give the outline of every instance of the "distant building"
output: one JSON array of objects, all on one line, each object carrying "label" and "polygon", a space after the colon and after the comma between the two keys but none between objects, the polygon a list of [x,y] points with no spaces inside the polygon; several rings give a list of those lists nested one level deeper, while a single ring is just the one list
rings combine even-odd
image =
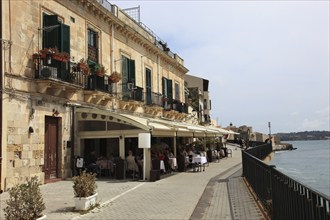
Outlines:
[{"label": "distant building", "polygon": [[211,102],[209,94],[209,80],[208,80],[198,77],[186,74],[184,77],[186,84],[187,89],[188,87],[189,93],[189,101],[193,109],[197,114],[198,116],[198,120],[199,124],[204,124],[208,125],[211,124],[211,119],[210,115],[211,107]]}]

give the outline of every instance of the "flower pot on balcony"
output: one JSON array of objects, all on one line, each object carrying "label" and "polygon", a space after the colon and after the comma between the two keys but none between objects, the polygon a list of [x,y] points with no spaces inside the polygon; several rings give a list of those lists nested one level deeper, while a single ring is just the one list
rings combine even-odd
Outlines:
[{"label": "flower pot on balcony", "polygon": [[118,83],[121,79],[121,75],[119,73],[115,72],[113,73],[109,76],[109,83]]},{"label": "flower pot on balcony", "polygon": [[69,55],[65,53],[56,53],[52,54],[52,59],[62,62],[67,62],[69,58]]},{"label": "flower pot on balcony", "polygon": [[86,60],[82,59],[78,62],[77,66],[77,70],[80,72],[83,72],[84,75],[89,75],[90,73],[90,69],[88,64]]},{"label": "flower pot on balcony", "polygon": [[94,71],[95,69],[95,74],[100,77],[103,77],[104,76],[106,71],[105,67],[101,64],[97,64],[96,66],[95,64],[95,67]]}]

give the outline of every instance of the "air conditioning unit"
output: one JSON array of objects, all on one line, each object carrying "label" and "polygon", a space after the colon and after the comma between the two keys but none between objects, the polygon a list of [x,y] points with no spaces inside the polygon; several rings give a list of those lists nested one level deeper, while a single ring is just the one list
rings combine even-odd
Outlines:
[{"label": "air conditioning unit", "polygon": [[42,67],[40,71],[40,77],[47,78],[51,76],[51,72],[50,68],[46,67]]}]

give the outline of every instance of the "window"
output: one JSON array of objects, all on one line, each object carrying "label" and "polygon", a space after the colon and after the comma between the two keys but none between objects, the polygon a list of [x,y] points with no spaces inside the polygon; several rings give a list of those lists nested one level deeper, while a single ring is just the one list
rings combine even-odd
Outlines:
[{"label": "window", "polygon": [[88,46],[94,47],[97,48],[97,33],[94,31],[90,29],[88,29]]},{"label": "window", "polygon": [[98,63],[98,33],[93,30],[89,28],[88,29],[88,59],[96,63]]},{"label": "window", "polygon": [[[64,53],[70,54],[70,27],[60,22],[58,15],[48,15],[44,13],[43,16],[42,39],[42,46],[45,50],[45,48],[55,48],[61,52],[66,52]],[[57,77],[66,81],[68,73],[69,69],[68,66],[64,63],[56,60],[52,60],[50,66],[57,68]]]},{"label": "window", "polygon": [[168,79],[164,77],[162,79],[162,84],[163,90],[162,88],[163,93],[163,97],[166,97],[167,99],[172,100],[173,99],[172,86],[173,88],[172,84],[172,80]]},{"label": "window", "polygon": [[122,86],[123,98],[126,99],[131,97],[131,91],[134,87],[135,89],[135,60],[132,60],[124,56],[122,56]]},{"label": "window", "polygon": [[176,82],[175,85],[175,100],[179,101],[180,99],[180,90],[179,83]]},{"label": "window", "polygon": [[152,94],[151,90],[152,92],[151,85],[152,85],[151,80],[151,70],[147,68],[145,69],[146,83],[146,99],[147,105],[153,104],[152,103]]},{"label": "window", "polygon": [[43,48],[56,48],[61,52],[65,52],[69,54],[70,52],[70,27],[60,22],[58,16],[56,15],[51,15],[43,14]]}]

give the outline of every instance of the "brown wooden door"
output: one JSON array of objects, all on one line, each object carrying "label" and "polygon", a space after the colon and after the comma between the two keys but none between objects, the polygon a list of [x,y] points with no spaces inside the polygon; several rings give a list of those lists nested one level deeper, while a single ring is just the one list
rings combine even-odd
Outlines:
[{"label": "brown wooden door", "polygon": [[44,166],[45,180],[53,179],[58,177],[57,173],[58,161],[58,127],[59,129],[58,122],[58,118],[54,117],[47,117],[46,115],[45,122],[45,137],[44,162]]}]

